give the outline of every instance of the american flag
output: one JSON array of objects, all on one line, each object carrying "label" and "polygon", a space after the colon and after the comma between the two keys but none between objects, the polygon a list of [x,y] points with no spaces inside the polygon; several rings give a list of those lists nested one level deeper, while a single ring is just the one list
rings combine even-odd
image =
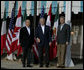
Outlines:
[{"label": "american flag", "polygon": [[44,16],[44,5],[41,12],[40,18],[43,18]]},{"label": "american flag", "polygon": [[11,52],[11,49],[10,51],[12,42],[12,37],[14,29],[14,15],[15,17],[14,7],[12,10],[10,22],[8,32],[6,42],[6,49],[8,54],[12,53]]}]

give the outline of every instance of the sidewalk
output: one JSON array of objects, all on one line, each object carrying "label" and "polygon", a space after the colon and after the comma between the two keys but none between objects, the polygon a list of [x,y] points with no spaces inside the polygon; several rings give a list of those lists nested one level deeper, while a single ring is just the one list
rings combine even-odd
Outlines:
[{"label": "sidewalk", "polygon": [[[46,68],[44,64],[44,67],[40,68],[38,64],[31,64],[34,66],[30,68],[28,67],[23,68],[22,65],[21,61],[16,60],[18,61],[11,61],[4,59],[2,59],[1,62],[1,68],[3,69],[62,69],[60,68],[56,68],[56,63],[54,62],[50,62],[50,66],[47,68]],[[66,69],[83,69],[83,63],[77,63],[77,65],[76,63],[74,67],[63,68]]]}]

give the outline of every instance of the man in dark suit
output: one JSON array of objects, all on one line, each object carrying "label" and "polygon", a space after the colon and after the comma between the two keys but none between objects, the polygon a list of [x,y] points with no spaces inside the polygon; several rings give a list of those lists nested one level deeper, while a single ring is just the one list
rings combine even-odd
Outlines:
[{"label": "man in dark suit", "polygon": [[20,37],[19,38],[21,47],[22,45],[23,55],[23,59],[22,64],[23,62],[23,67],[25,67],[26,57],[27,59],[27,67],[33,67],[30,65],[31,57],[30,59],[32,46],[34,42],[34,34],[33,30],[30,26],[30,20],[28,19],[26,19],[26,23],[25,21],[26,26],[22,28],[21,28],[20,33]]},{"label": "man in dark suit", "polygon": [[60,25],[58,26],[57,35],[57,40],[56,45],[57,43],[57,47],[58,61],[57,66],[60,67],[65,67],[65,58],[66,52],[66,48],[70,41],[70,26],[66,24],[65,23],[65,19],[62,15],[60,18]]},{"label": "man in dark suit", "polygon": [[38,43],[38,47],[39,55],[39,59],[40,67],[43,67],[43,49],[45,49],[45,59],[46,67],[50,66],[49,65],[49,45],[51,45],[51,41],[50,28],[49,27],[45,25],[45,20],[42,16],[42,18],[40,18],[40,23],[36,29],[35,35]]}]

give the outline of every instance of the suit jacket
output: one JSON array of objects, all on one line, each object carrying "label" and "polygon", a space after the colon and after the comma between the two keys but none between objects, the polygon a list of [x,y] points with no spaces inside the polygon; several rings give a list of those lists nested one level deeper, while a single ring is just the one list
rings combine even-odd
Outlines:
[{"label": "suit jacket", "polygon": [[60,29],[61,26],[60,25],[58,26],[57,37],[57,43],[60,44],[65,44],[66,42],[70,42],[70,26],[68,24],[64,24],[64,26],[63,26],[61,31]]},{"label": "suit jacket", "polygon": [[20,43],[21,46],[27,48],[31,48],[31,47],[34,42],[34,32],[32,28],[30,26],[30,36],[29,34],[26,27],[23,27],[22,29],[21,27],[19,39]]},{"label": "suit jacket", "polygon": [[49,43],[51,40],[50,27],[45,25],[44,34],[43,33],[41,26],[40,24],[36,29],[35,36],[35,37],[40,39],[40,43],[38,43],[38,46],[45,46],[43,45],[48,46],[49,46]]}]

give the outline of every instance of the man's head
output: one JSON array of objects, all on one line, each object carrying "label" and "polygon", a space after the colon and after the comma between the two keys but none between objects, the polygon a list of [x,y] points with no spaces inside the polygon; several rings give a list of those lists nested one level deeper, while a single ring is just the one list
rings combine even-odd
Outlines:
[{"label": "man's head", "polygon": [[30,25],[30,20],[28,19],[26,19],[25,23],[28,28]]},{"label": "man's head", "polygon": [[63,24],[65,23],[65,18],[66,17],[62,16],[60,18],[60,23]]},{"label": "man's head", "polygon": [[44,18],[40,18],[40,24],[43,25],[45,24],[45,19]]}]

